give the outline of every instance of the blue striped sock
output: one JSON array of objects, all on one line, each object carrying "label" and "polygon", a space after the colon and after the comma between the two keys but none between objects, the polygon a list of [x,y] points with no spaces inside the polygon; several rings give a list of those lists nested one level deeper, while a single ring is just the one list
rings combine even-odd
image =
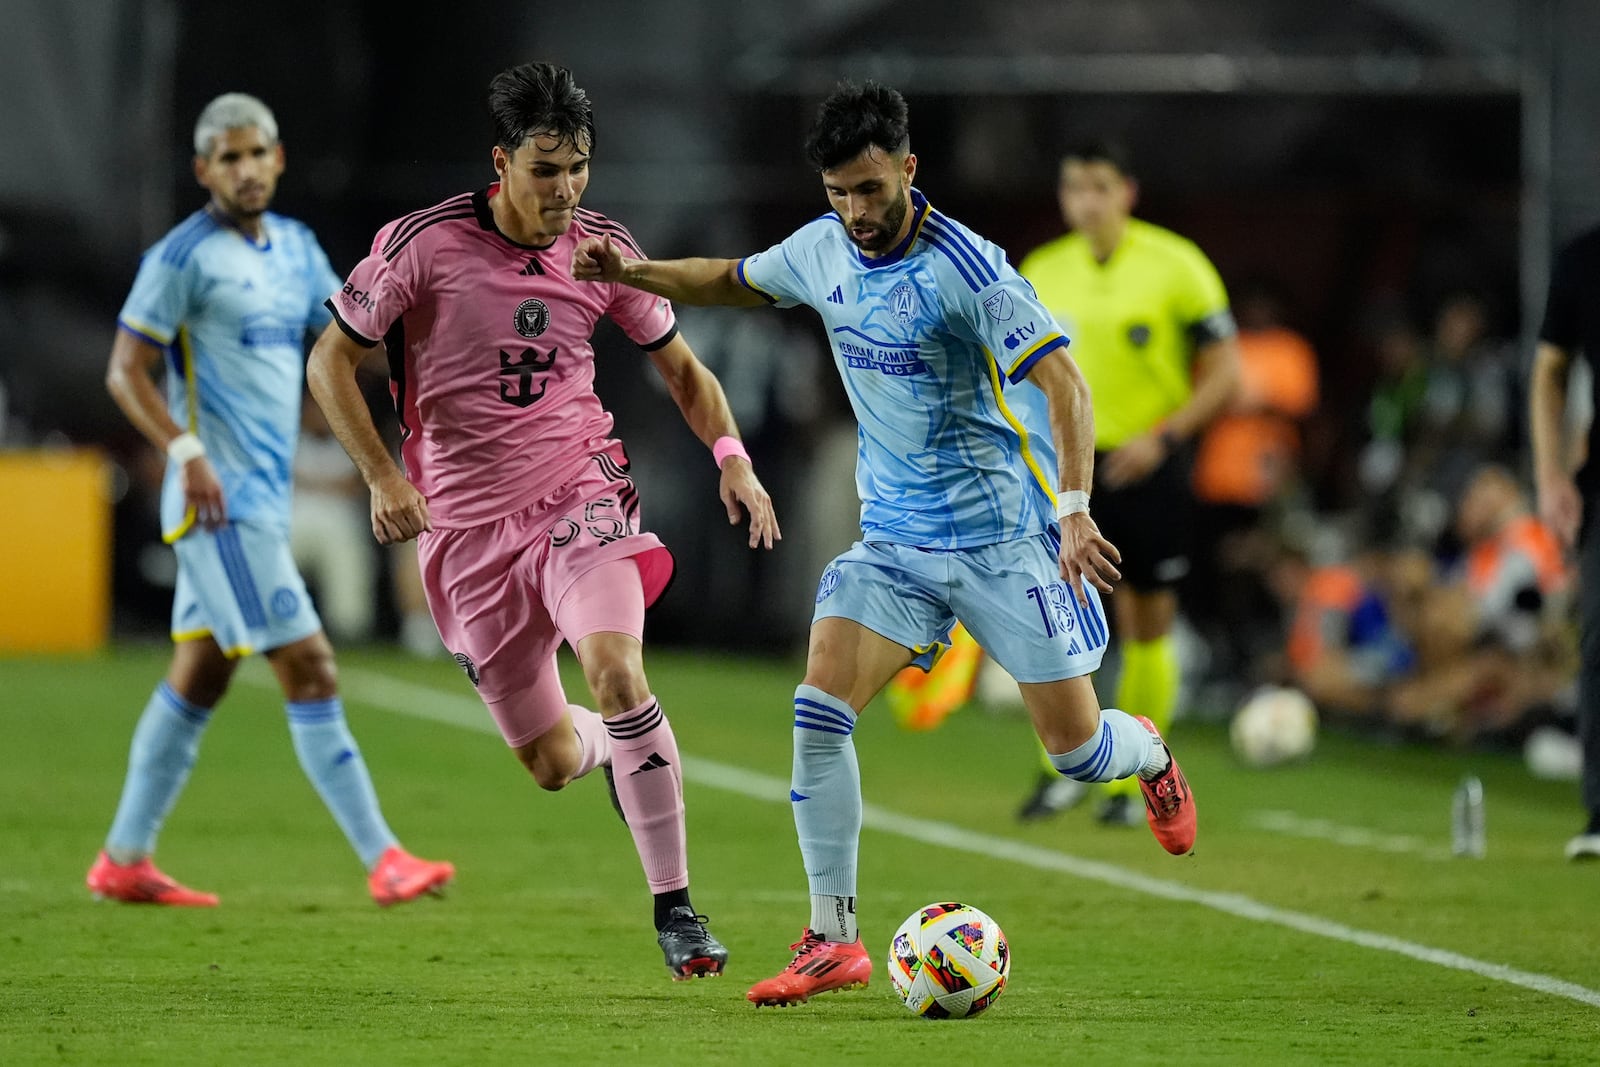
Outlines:
[{"label": "blue striped sock", "polygon": [[795,691],[794,757],[791,796],[793,814],[813,900],[813,930],[833,940],[854,941],[854,897],[856,893],[857,857],[862,819],[860,776],[852,735],[857,716],[846,702],[803,683]]},{"label": "blue striped sock", "polygon": [[1050,763],[1065,777],[1084,782],[1105,782],[1125,778],[1138,773],[1152,759],[1155,749],[1154,738],[1144,726],[1125,712],[1112,708],[1102,710],[1100,726],[1088,740],[1067,754],[1049,754]]},{"label": "blue striped sock", "polygon": [[181,791],[196,760],[200,739],[212,711],[187,702],[163,680],[152,694],[134,731],[122,795],[106,843],[106,851],[115,863],[133,863],[153,851],[159,830]]},{"label": "blue striped sock", "polygon": [[373,867],[386,849],[398,843],[384,819],[370,777],[355,741],[346,724],[341,701],[336,697],[323,701],[286,703],[293,745],[303,769],[368,871]]}]

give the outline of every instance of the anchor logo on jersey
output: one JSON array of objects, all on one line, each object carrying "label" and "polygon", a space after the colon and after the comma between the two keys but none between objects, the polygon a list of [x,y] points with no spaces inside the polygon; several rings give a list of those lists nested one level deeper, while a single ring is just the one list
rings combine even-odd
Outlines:
[{"label": "anchor logo on jersey", "polygon": [[531,347],[525,349],[515,358],[503,350],[499,351],[500,363],[499,393],[502,400],[514,406],[524,409],[531,406],[543,397],[548,385],[548,379],[540,379],[537,392],[533,392],[533,378],[535,373],[550,370],[556,361],[556,348],[541,354]]}]

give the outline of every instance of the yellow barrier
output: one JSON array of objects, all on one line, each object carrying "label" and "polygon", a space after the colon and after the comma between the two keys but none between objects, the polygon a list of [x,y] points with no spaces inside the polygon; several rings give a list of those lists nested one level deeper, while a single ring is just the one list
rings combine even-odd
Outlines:
[{"label": "yellow barrier", "polygon": [[112,507],[110,466],[99,452],[85,451],[0,451],[0,653],[93,651],[105,645],[109,626]]}]

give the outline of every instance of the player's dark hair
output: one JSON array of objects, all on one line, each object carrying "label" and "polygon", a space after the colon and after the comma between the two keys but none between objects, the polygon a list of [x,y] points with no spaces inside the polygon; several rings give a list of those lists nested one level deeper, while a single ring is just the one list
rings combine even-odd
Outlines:
[{"label": "player's dark hair", "polygon": [[1089,140],[1070,145],[1062,154],[1062,163],[1070,162],[1089,163],[1107,163],[1114,167],[1123,177],[1130,178],[1135,176],[1132,155],[1125,145],[1110,140]]},{"label": "player's dark hair", "polygon": [[806,157],[820,172],[833,169],[855,158],[871,145],[888,154],[900,153],[907,148],[909,140],[908,107],[902,95],[894,89],[869,80],[860,86],[848,81],[840,83],[821,104],[805,142]]},{"label": "player's dark hair", "polygon": [[550,63],[536,62],[518,65],[500,72],[490,82],[487,98],[488,110],[495,127],[495,143],[510,154],[520,147],[530,135],[547,133],[592,152],[595,134],[592,106],[584,90],[576,85],[570,70]]}]

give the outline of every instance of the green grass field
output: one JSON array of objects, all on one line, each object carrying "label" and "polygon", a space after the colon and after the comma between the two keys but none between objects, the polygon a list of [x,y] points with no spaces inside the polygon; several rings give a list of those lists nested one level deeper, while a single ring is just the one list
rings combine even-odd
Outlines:
[{"label": "green grass field", "polygon": [[[277,695],[259,663],[244,674],[206,736],[199,766],[164,832],[158,859],[172,875],[224,898],[216,911],[92,904],[81,880],[113,814],[132,726],[168,654],[155,646],[90,659],[0,660],[0,1064],[982,1063],[1225,1064],[1596,1063],[1600,1053],[1600,867],[1564,864],[1560,846],[1578,824],[1574,786],[1532,782],[1518,761],[1325,737],[1309,764],[1259,773],[1238,767],[1218,726],[1181,724],[1173,739],[1200,803],[1200,838],[1194,857],[1167,857],[1144,830],[1104,830],[1083,810],[1025,828],[1011,818],[1035,764],[1022,720],[967,710],[933,734],[903,734],[875,707],[856,733],[870,815],[862,840],[861,919],[880,968],[869,988],[759,1013],[744,1000],[746,985],[779,969],[807,917],[806,888],[786,799],[794,665],[656,652],[648,668],[685,753],[694,899],[734,954],[724,979],[673,984],[660,964],[638,861],[597,775],[560,794],[542,794],[508,754],[455,667],[369,651],[341,655],[347,706],[392,825],[412,850],[459,865],[450,896],[380,912],[366,897],[362,871],[296,765]],[[961,1023],[916,1020],[897,1003],[881,965],[892,929],[917,905],[951,897],[977,904],[1001,921],[1014,949],[1011,987],[987,1015]],[[1485,780],[1490,850],[1481,862],[1448,857],[1449,794],[1467,769]]]}]

